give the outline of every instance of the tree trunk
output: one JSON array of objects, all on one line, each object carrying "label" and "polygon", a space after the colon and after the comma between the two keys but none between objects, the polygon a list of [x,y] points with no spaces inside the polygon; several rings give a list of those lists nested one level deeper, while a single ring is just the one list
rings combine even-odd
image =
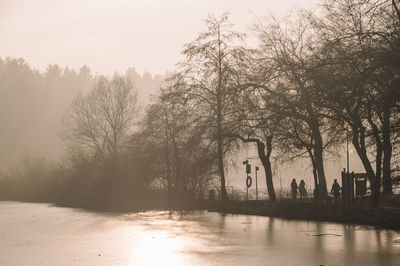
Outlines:
[{"label": "tree trunk", "polygon": [[267,188],[270,202],[276,202],[276,197],[274,188],[273,184],[272,173],[272,169],[270,160],[270,156],[272,151],[272,138],[270,135],[267,139],[267,153],[265,153],[265,144],[260,141],[256,141],[257,145],[258,153],[260,159],[263,165],[265,171]]},{"label": "tree trunk", "polygon": [[375,158],[376,162],[376,166],[375,173],[377,182],[380,184],[381,180],[382,172],[382,155],[383,149],[382,142],[379,135],[379,131],[377,126],[372,119],[372,115],[369,109],[368,112],[368,121],[372,129],[373,134],[375,139],[376,147],[376,156]]},{"label": "tree trunk", "polygon": [[315,141],[313,149],[314,150],[314,154],[315,164],[317,170],[318,176],[318,194],[321,199],[325,199],[328,198],[327,189],[326,179],[324,170],[323,157],[323,143],[319,127],[318,121],[314,114],[312,110],[309,111],[310,121],[310,125],[312,134]]},{"label": "tree trunk", "polygon": [[217,107],[218,112],[217,117],[217,150],[218,164],[218,168],[220,176],[221,188],[221,199],[223,200],[227,200],[228,198],[225,182],[224,164],[223,159],[223,144],[222,123],[222,117],[219,106],[220,106],[220,101],[216,101],[218,102]]},{"label": "tree trunk", "polygon": [[313,192],[314,198],[314,200],[319,200],[318,193],[319,193],[318,188],[318,178],[316,166],[314,155],[312,154],[312,150],[311,148],[307,148],[307,150],[309,154],[312,164],[313,170],[314,183],[315,189],[315,195]]},{"label": "tree trunk", "polygon": [[224,163],[223,160],[223,142],[222,121],[223,117],[222,116],[222,60],[221,43],[221,39],[220,28],[218,28],[218,82],[216,94],[217,106],[217,146],[218,166],[220,175],[221,187],[221,200],[227,200],[228,198],[225,183]]},{"label": "tree trunk", "polygon": [[328,198],[327,189],[326,179],[325,177],[323,161],[323,156],[322,147],[318,147],[316,143],[316,146],[314,150],[315,158],[315,162],[319,184],[318,187],[318,194],[321,198],[325,199]]},{"label": "tree trunk", "polygon": [[373,207],[379,207],[380,187],[380,183],[378,181],[371,164],[368,158],[367,153],[365,146],[365,128],[359,123],[359,127],[353,124],[351,125],[353,137],[352,142],[362,162],[367,174],[370,178],[372,197],[372,203]]},{"label": "tree trunk", "polygon": [[172,130],[171,134],[172,146],[174,157],[174,162],[175,160],[174,167],[175,173],[176,189],[178,193],[181,193],[182,182],[181,177],[181,161],[179,149],[177,145],[176,138],[175,126],[175,122],[174,111],[172,111],[172,122],[171,120],[172,126]]},{"label": "tree trunk", "polygon": [[383,187],[383,193],[385,196],[388,195],[392,195],[393,193],[392,189],[391,170],[391,166],[392,148],[390,136],[390,108],[389,104],[386,103],[384,106],[382,123],[383,123],[382,127],[383,145],[383,151],[384,155],[383,160],[383,181],[382,179]]},{"label": "tree trunk", "polygon": [[217,153],[218,157],[218,167],[220,176],[221,188],[221,198],[222,200],[226,200],[228,199],[227,190],[226,192],[225,176],[224,169],[223,156],[222,143],[222,139],[220,138],[218,138],[218,149]]},{"label": "tree trunk", "polygon": [[166,170],[166,174],[168,185],[168,197],[170,198],[172,194],[172,183],[170,171],[169,149],[169,138],[168,129],[169,125],[168,120],[168,115],[166,110],[165,113],[165,154]]},{"label": "tree trunk", "polygon": [[263,165],[266,177],[266,181],[267,189],[270,201],[272,202],[276,202],[276,196],[273,184],[273,180],[272,169],[270,160],[270,156],[272,152],[272,136],[268,136],[267,139],[267,153],[265,153],[265,144],[261,141],[259,139],[251,138],[246,139],[239,135],[235,135],[235,137],[239,138],[241,141],[245,143],[254,142],[257,144],[257,149],[259,157]]}]

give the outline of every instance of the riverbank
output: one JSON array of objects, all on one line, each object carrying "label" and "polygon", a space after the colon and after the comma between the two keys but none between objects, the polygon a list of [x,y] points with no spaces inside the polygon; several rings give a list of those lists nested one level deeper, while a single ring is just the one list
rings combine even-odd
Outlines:
[{"label": "riverbank", "polygon": [[207,210],[224,213],[252,215],[266,216],[289,219],[301,220],[320,221],[355,224],[374,226],[378,228],[394,229],[400,232],[400,207],[386,206],[378,208],[372,208],[361,203],[344,205],[340,203],[326,203],[282,201],[277,203],[271,203],[267,201],[225,202],[217,202],[209,203]]},{"label": "riverbank", "polygon": [[118,212],[122,213],[131,212],[140,212],[152,210],[170,210],[183,211],[206,210],[210,212],[214,212],[236,214],[265,216],[295,220],[314,221],[321,221],[365,225],[395,230],[400,232],[400,201],[397,199],[389,204],[384,204],[379,208],[371,208],[368,200],[355,202],[351,204],[345,205],[341,203],[336,204],[332,202],[324,203],[320,203],[309,201],[301,201],[281,200],[276,203],[272,203],[264,200],[254,201],[205,201],[185,200],[163,201],[155,200],[140,204],[124,203],[126,204],[115,204],[102,207],[78,204],[59,204],[52,203],[56,206],[63,207],[80,208],[86,210],[98,212]]},{"label": "riverbank", "polygon": [[265,216],[295,220],[314,221],[320,221],[364,225],[395,230],[400,232],[400,200],[387,199],[382,203],[380,208],[371,208],[369,199],[365,198],[349,204],[337,203],[332,202],[320,203],[312,201],[295,201],[284,199],[274,203],[264,200],[254,201],[214,201],[178,200],[180,199],[160,201],[159,200],[149,201],[144,204],[139,204],[133,205],[129,204],[108,206],[107,208],[84,208],[96,211],[119,212],[141,212],[151,210],[171,210],[182,211],[205,210],[213,212],[236,214]]}]

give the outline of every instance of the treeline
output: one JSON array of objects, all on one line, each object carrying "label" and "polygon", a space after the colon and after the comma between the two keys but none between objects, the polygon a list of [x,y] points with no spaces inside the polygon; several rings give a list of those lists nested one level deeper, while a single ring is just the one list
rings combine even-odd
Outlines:
[{"label": "treeline", "polygon": [[[186,144],[197,149],[187,153],[179,170],[184,177],[173,195],[167,193],[166,187],[172,188],[167,179],[165,169],[169,164],[164,163],[166,152],[163,146],[159,147],[160,135],[157,119],[151,120],[165,113],[157,106],[151,106],[142,122],[138,121],[140,104],[138,100],[138,92],[129,76],[116,74],[110,79],[100,75],[95,79],[92,89],[86,94],[82,94],[75,98],[63,119],[63,139],[69,142],[68,151],[60,162],[50,163],[41,158],[27,157],[18,165],[11,169],[0,178],[0,199],[48,202],[53,202],[63,205],[107,209],[135,209],[165,207],[183,200],[188,204],[202,197],[204,186],[211,180],[213,168],[213,154],[209,152],[202,140],[193,138]],[[143,127],[149,123],[154,123],[154,128]]]},{"label": "treeline", "polygon": [[276,201],[273,179],[272,159],[293,160],[307,156],[312,164],[316,194],[321,201],[328,197],[324,163],[325,154],[336,151],[349,138],[370,179],[373,206],[379,206],[380,195],[392,195],[393,172],[399,154],[400,134],[400,14],[396,1],[358,0],[327,0],[312,12],[304,10],[282,21],[273,19],[257,23],[254,28],[259,44],[257,49],[246,48],[246,35],[234,31],[227,14],[217,17],[210,16],[207,21],[207,31],[200,33],[193,42],[186,44],[182,52],[185,58],[163,84],[160,94],[147,109],[143,118],[139,120],[137,114],[139,107],[136,92],[129,77],[116,75],[111,79],[97,77],[89,93],[75,99],[64,121],[64,137],[71,145],[66,159],[52,168],[47,186],[53,195],[52,200],[68,204],[95,206],[152,206],[174,202],[187,202],[204,197],[210,186],[219,183],[219,193],[222,199],[230,198],[226,190],[226,155],[239,149],[241,143],[254,143],[265,171],[269,200]]},{"label": "treeline", "polygon": [[75,96],[82,90],[89,90],[92,85],[93,74],[87,66],[83,66],[79,71],[72,70],[68,68],[63,69],[57,65],[48,65],[46,69],[43,73],[31,68],[23,59],[8,58],[0,59],[0,121],[1,127],[0,148],[0,169],[16,161],[22,153],[42,153],[46,154],[50,157],[56,157],[62,152],[62,144],[57,135],[57,130],[62,125],[60,120]]},{"label": "treeline", "polygon": [[[0,169],[4,169],[8,165],[16,162],[23,153],[43,155],[47,158],[59,158],[62,154],[65,146],[59,137],[62,126],[62,117],[67,111],[74,98],[80,93],[85,94],[91,89],[99,74],[95,73],[88,67],[84,65],[78,70],[67,67],[63,68],[56,64],[49,64],[43,72],[33,68],[22,58],[0,58],[0,122],[1,126],[0,149]],[[162,76],[153,76],[148,73],[139,74],[131,67],[125,73],[134,83],[139,92],[139,99],[143,102],[149,103],[149,94],[157,92],[163,78]]]},{"label": "treeline", "polygon": [[238,140],[247,143],[255,143],[259,157],[264,167],[270,201],[276,200],[271,165],[271,155],[292,160],[307,155],[312,163],[316,193],[321,200],[328,198],[324,164],[324,154],[334,151],[349,138],[370,179],[373,206],[378,206],[382,187],[383,195],[392,195],[393,156],[398,156],[400,121],[399,109],[400,91],[400,15],[396,1],[356,0],[333,0],[322,3],[319,9],[312,12],[305,10],[283,21],[272,20],[256,24],[255,31],[258,37],[259,45],[257,49],[247,49],[244,43],[246,35],[234,31],[226,13],[219,18],[211,17],[207,20],[207,31],[200,33],[197,39],[187,44],[182,52],[185,58],[167,82],[155,106],[163,106],[165,114],[157,116],[157,122],[164,121],[158,132],[165,132],[159,141],[165,139],[165,150],[176,146],[166,159],[176,170],[167,172],[173,187],[181,178],[179,169],[186,150],[185,141],[193,137],[203,140],[207,147],[215,156],[222,200],[228,198],[225,186],[225,154],[235,148]]}]

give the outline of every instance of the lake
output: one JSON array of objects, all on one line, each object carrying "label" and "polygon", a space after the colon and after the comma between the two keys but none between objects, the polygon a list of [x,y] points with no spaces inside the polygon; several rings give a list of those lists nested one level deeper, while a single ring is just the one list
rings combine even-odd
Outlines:
[{"label": "lake", "polygon": [[0,265],[189,265],[400,265],[400,233],[390,230],[378,230],[371,227],[320,222],[298,221],[256,216],[223,214],[204,211],[185,212],[151,211],[136,213],[100,213],[71,208],[57,207],[47,204],[8,202],[0,202]]}]

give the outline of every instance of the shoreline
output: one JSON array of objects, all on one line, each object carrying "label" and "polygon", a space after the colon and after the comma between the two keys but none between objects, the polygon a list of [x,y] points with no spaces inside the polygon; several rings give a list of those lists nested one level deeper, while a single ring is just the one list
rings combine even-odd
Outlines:
[{"label": "shoreline", "polygon": [[372,226],[378,229],[387,229],[400,231],[400,207],[391,207],[387,206],[378,208],[373,208],[367,205],[356,203],[345,205],[341,203],[324,203],[301,201],[280,201],[273,203],[265,200],[253,201],[192,201],[183,203],[181,202],[175,202],[171,204],[157,204],[139,207],[130,206],[118,207],[115,206],[107,208],[69,204],[59,204],[52,202],[22,201],[17,200],[11,200],[14,201],[36,203],[44,203],[59,207],[77,208],[88,211],[99,212],[117,212],[121,213],[132,212],[141,212],[154,210],[191,211],[206,210],[209,212],[216,212],[228,214],[250,215],[263,216],[293,220],[313,221]]},{"label": "shoreline", "polygon": [[372,226],[378,229],[388,229],[400,231],[400,208],[394,207],[386,207],[374,208],[357,204],[352,204],[344,205],[341,203],[335,203],[295,202],[283,202],[271,203],[267,201],[250,201],[246,202],[216,202],[206,210],[225,213],[264,216],[294,220],[316,221],[323,222],[329,222],[350,224]]}]

